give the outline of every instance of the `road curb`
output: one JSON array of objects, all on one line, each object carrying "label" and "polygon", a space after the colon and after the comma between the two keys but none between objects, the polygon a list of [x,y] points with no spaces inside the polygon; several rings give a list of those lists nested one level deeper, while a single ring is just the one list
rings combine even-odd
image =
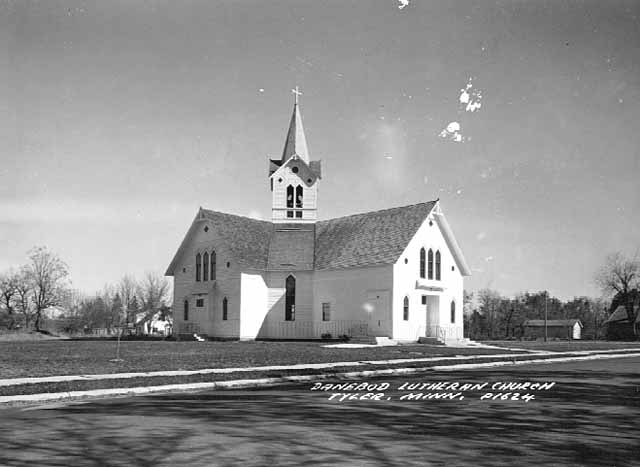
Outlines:
[{"label": "road curb", "polygon": [[387,369],[355,371],[339,373],[323,373],[311,375],[296,375],[268,378],[246,379],[212,382],[189,383],[123,388],[114,388],[80,391],[4,396],[0,396],[0,404],[59,401],[111,396],[120,396],[157,393],[188,392],[210,389],[221,389],[263,387],[323,379],[354,378],[411,374],[432,371],[451,371],[514,365],[537,364],[548,364],[562,362],[619,358],[640,357],[640,352],[630,353],[619,353],[603,352],[555,358],[535,358],[527,360],[517,360],[513,359],[494,362],[473,363],[422,367],[392,368]]},{"label": "road curb", "polygon": [[519,354],[509,353],[471,355],[445,356],[383,360],[362,360],[307,364],[285,365],[276,365],[253,367],[212,368],[193,370],[171,370],[151,372],[141,372],[70,375],[0,379],[0,387],[14,386],[25,384],[54,383],[76,381],[86,381],[162,377],[169,377],[214,374],[243,373],[270,371],[305,370],[316,369],[320,370],[332,368],[377,365],[392,365],[435,362],[446,360],[455,360],[459,361],[500,358],[510,359],[527,355],[544,356],[554,355],[559,356],[571,356],[633,352],[639,352],[638,348],[628,348],[624,349],[609,349],[603,350],[554,352],[542,351],[531,354]]}]

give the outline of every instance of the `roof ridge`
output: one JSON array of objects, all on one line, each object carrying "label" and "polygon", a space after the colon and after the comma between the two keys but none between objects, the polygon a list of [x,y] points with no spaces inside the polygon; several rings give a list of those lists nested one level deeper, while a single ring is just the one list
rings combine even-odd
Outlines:
[{"label": "roof ridge", "polygon": [[402,206],[398,206],[379,210],[370,211],[359,213],[328,219],[323,220],[317,222],[320,223],[327,222],[335,220],[344,219],[353,217],[364,216],[369,214],[380,213],[388,211],[403,209],[422,205],[426,205],[432,203],[436,204],[439,200],[439,198],[434,200]]},{"label": "roof ridge", "polygon": [[261,222],[267,224],[273,225],[274,224],[270,221],[262,220],[240,215],[228,213],[220,211],[217,211],[205,208],[201,208],[204,212],[224,215],[238,218],[245,219],[256,222]]}]

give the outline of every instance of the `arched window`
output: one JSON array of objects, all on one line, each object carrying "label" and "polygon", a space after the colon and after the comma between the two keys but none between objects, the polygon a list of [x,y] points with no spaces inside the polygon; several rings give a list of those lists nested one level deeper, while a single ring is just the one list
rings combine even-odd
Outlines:
[{"label": "arched window", "polygon": [[201,281],[201,270],[202,266],[201,261],[201,255],[202,254],[198,253],[196,255],[196,281]]},{"label": "arched window", "polygon": [[208,281],[209,271],[208,264],[209,266],[209,256],[207,252],[205,252],[203,256],[203,281]]},{"label": "arched window", "polygon": [[303,206],[303,187],[299,185],[298,185],[295,190],[296,194],[296,208],[302,208]]},{"label": "arched window", "polygon": [[222,303],[222,318],[223,320],[227,320],[228,318],[228,299],[225,297],[224,296]]},{"label": "arched window", "polygon": [[295,284],[296,280],[291,274],[286,278],[285,285],[286,289],[285,300],[285,321],[295,321]]},{"label": "arched window", "polygon": [[189,304],[188,300],[185,300],[183,304],[183,310],[184,314],[183,315],[183,319],[184,321],[188,321],[189,317]]},{"label": "arched window", "polygon": [[433,261],[434,263],[433,253],[432,249],[429,249],[428,254],[428,279],[433,279]]},{"label": "arched window", "polygon": [[455,305],[455,301],[451,301],[451,323],[454,324],[455,322],[455,310],[456,306]]},{"label": "arched window", "polygon": [[421,248],[420,253],[420,257],[419,262],[420,266],[419,274],[420,272],[420,278],[425,278],[426,276],[426,253],[424,248]]},{"label": "arched window", "polygon": [[288,185],[286,191],[286,207],[289,208],[293,208],[294,206],[294,188],[292,185]]},{"label": "arched window", "polygon": [[212,251],[210,259],[210,274],[211,280],[216,280],[216,252]]},{"label": "arched window", "polygon": [[[293,209],[294,205],[294,188],[292,185],[288,185],[286,191],[286,207],[289,208]],[[289,210],[288,212],[287,210],[287,217],[292,218],[293,216],[293,210]]]},{"label": "arched window", "polygon": [[435,276],[436,280],[441,280],[441,255],[439,251],[439,249],[436,253],[436,261],[435,259],[436,267]]},{"label": "arched window", "polygon": [[403,306],[403,319],[404,321],[408,321],[409,319],[409,297],[407,296],[404,297]]},{"label": "arched window", "polygon": [[[296,208],[301,209],[303,206],[303,187],[299,185],[298,185],[295,190],[296,194]],[[296,218],[302,218],[302,211],[296,211]]]}]

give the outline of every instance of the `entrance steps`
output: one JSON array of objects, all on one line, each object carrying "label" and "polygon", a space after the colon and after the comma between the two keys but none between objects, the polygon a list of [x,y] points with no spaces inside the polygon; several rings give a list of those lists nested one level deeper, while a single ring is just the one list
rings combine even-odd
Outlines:
[{"label": "entrance steps", "polygon": [[397,341],[393,340],[388,337],[366,336],[355,336],[348,340],[350,344],[365,344],[381,346],[388,346],[397,345]]},{"label": "entrance steps", "polygon": [[427,337],[420,337],[418,340],[419,343],[424,344],[437,345],[441,345],[455,347],[473,347],[483,345],[466,338],[449,338]]},{"label": "entrance steps", "polygon": [[439,345],[445,345],[445,342],[441,341],[439,338],[433,337],[419,337],[418,342],[418,343],[422,344]]}]

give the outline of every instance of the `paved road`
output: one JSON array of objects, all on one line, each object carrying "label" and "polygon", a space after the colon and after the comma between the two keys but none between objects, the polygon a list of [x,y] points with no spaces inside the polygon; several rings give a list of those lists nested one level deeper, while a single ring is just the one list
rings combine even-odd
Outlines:
[{"label": "paved road", "polygon": [[[374,380],[370,383],[390,383],[381,401],[329,401],[330,394],[310,390],[311,384],[266,389],[165,395],[113,399],[44,408],[20,408],[0,409],[0,465],[20,466],[143,466],[208,465],[277,466],[283,465],[408,466],[471,466],[582,465],[623,466],[640,465],[640,358],[522,366],[457,372],[433,372],[415,377]],[[404,383],[448,382],[490,383],[482,390],[465,392],[464,400],[399,400],[404,393],[397,390]],[[479,400],[495,382],[556,382],[550,390],[530,391],[536,398],[530,401]]]}]

